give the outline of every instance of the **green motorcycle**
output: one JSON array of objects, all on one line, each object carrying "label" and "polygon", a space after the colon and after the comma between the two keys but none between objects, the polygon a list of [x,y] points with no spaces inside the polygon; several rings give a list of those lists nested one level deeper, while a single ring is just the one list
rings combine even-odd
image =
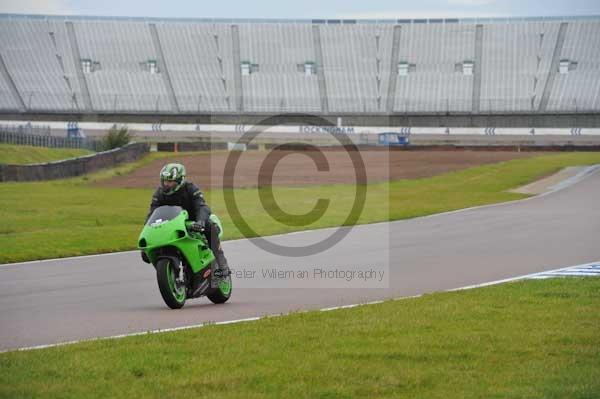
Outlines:
[{"label": "green motorcycle", "polygon": [[[215,257],[208,244],[206,237],[200,232],[189,230],[194,221],[188,220],[188,212],[179,206],[160,206],[152,213],[145,225],[138,239],[138,248],[144,252],[144,260],[153,265],[156,270],[158,285],[162,298],[171,309],[178,309],[183,307],[187,299],[205,296],[211,301],[216,304],[224,303],[230,298],[232,290],[231,276],[221,277],[215,276],[216,266]],[[209,219],[219,227],[219,239],[223,233],[222,225],[218,217],[212,213]]]}]

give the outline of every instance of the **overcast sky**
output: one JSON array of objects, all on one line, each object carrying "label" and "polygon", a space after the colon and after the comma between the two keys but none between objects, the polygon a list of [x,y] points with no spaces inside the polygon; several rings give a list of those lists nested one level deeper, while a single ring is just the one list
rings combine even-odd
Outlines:
[{"label": "overcast sky", "polygon": [[140,0],[0,0],[0,13],[22,13],[123,16],[174,17],[261,18],[414,18],[467,17],[546,16],[577,15],[600,15],[600,0],[536,0],[532,1],[518,0],[394,0],[248,0],[244,1],[222,0],[164,0],[160,1]]}]

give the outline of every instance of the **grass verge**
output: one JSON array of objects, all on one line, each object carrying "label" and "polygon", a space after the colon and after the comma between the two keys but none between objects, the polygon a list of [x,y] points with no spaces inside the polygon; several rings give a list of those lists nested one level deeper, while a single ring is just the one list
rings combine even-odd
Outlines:
[{"label": "grass verge", "polygon": [[[152,190],[101,187],[89,183],[126,172],[158,158],[171,155],[153,154],[136,163],[85,177],[56,181],[28,183],[0,183],[0,219],[4,222],[0,226],[0,263],[134,249],[139,232],[149,205]],[[527,196],[506,191],[570,166],[600,163],[600,153],[561,153],[476,167],[429,178],[371,184],[367,186],[366,203],[357,223],[368,223],[409,218],[480,205],[519,199]],[[356,194],[355,185],[329,185],[302,187],[277,187],[273,189],[275,200],[261,204],[259,197],[266,189],[234,189],[241,214],[254,229],[257,236],[342,225],[351,210]],[[233,223],[224,203],[222,190],[213,190],[206,193],[206,197],[214,212],[220,215],[224,225],[226,239],[240,238],[242,234]],[[279,222],[267,214],[267,210],[286,220],[281,211],[275,210],[278,203],[285,212],[298,215],[309,212],[315,205],[318,198],[330,199],[322,216],[316,220],[304,223],[287,224]]]},{"label": "grass verge", "polygon": [[600,398],[600,313],[600,278],[564,278],[548,280],[531,280],[465,291],[430,294],[417,298],[328,312],[309,312],[239,324],[214,326],[171,333],[99,341],[28,352],[11,352],[0,355],[0,396],[13,399],[30,397],[91,398],[168,397],[172,398],[207,397],[248,398],[352,398],[356,397],[409,398]]},{"label": "grass verge", "polygon": [[84,149],[56,148],[50,148],[20,145],[0,144],[0,163],[7,164],[26,164],[48,162],[62,160],[91,154],[94,152]]}]

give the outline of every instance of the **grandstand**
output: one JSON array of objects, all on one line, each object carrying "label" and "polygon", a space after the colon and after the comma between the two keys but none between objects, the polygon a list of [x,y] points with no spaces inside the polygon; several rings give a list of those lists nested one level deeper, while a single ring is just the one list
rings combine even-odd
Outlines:
[{"label": "grandstand", "polygon": [[[262,115],[286,113],[308,113],[322,115],[349,115],[366,117],[443,115],[448,116],[516,115],[525,116],[554,115],[587,115],[596,127],[600,110],[600,17],[556,17],[497,19],[361,20],[272,20],[168,19],[66,16],[36,16],[0,14],[0,118],[5,119],[26,118],[39,114],[67,118],[104,115],[180,115]],[[577,123],[585,125],[585,117]]]}]

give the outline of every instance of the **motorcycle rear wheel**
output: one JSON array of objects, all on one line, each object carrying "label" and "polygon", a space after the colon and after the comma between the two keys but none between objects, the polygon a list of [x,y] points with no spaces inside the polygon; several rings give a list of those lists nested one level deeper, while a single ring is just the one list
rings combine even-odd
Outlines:
[{"label": "motorcycle rear wheel", "polygon": [[207,294],[207,298],[212,302],[216,304],[221,304],[227,302],[231,296],[232,288],[231,275],[229,275],[223,279],[219,279],[219,283],[217,288],[215,288],[213,292],[209,294]]}]

